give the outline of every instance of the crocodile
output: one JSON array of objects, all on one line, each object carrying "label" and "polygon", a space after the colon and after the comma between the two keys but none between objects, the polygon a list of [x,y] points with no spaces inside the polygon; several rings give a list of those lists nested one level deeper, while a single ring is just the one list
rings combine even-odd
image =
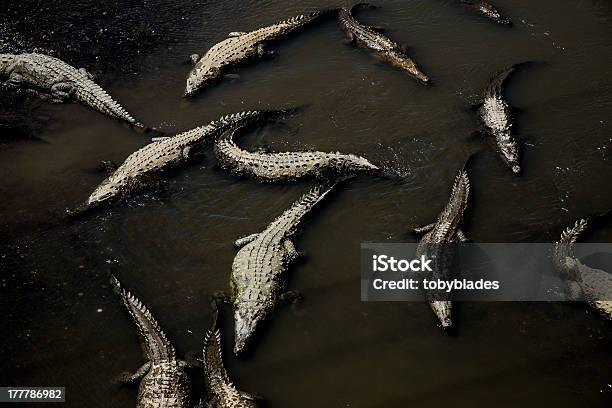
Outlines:
[{"label": "crocodile", "polygon": [[202,56],[194,53],[191,57],[193,67],[188,75],[184,97],[192,96],[198,91],[220,76],[230,67],[254,58],[270,55],[266,50],[266,43],[288,34],[336,10],[322,10],[296,16],[269,26],[248,32],[230,32],[228,38],[214,45]]},{"label": "crocodile", "polygon": [[179,165],[187,161],[191,156],[192,149],[203,146],[212,140],[225,130],[237,125],[254,122],[274,114],[279,114],[280,111],[245,111],[224,116],[210,123],[170,137],[159,138],[133,153],[102,182],[89,197],[83,209],[94,207],[140,187],[145,184],[158,173],[166,168]]},{"label": "crocodile", "polygon": [[60,103],[75,100],[106,115],[134,126],[142,128],[144,126],[139,123],[101,87],[93,81],[93,76],[82,68],[78,69],[57,58],[37,53],[26,53],[22,54],[0,54],[0,78],[7,78],[4,84],[13,87],[26,87],[43,96],[50,96],[52,102]]},{"label": "crocodile", "polygon": [[201,408],[257,408],[256,398],[250,394],[237,389],[229,377],[223,363],[220,332],[217,326],[217,319],[215,319],[213,326],[207,332],[205,336],[203,350],[204,375],[207,390],[210,395],[205,405],[200,403]]},{"label": "crocodile", "polygon": [[134,295],[122,288],[116,277],[111,276],[111,284],[119,295],[123,304],[136,325],[143,344],[143,350],[148,361],[132,375],[126,373],[121,376],[121,381],[128,384],[135,384],[140,382],[137,404],[138,408],[181,408],[190,406],[191,384],[185,369],[188,367],[186,362],[177,358],[175,349],[149,310]]},{"label": "crocodile", "polygon": [[356,6],[367,5],[367,3],[359,3],[350,8],[342,8],[339,12],[339,25],[346,33],[350,41],[355,43],[360,46],[372,50],[378,57],[396,67],[408,73],[415,78],[425,83],[430,83],[430,79],[417,65],[414,60],[407,56],[398,44],[389,38],[381,34],[376,28],[363,25],[356,20],[352,15],[352,11]]},{"label": "crocodile", "polygon": [[482,15],[500,24],[510,26],[512,25],[512,22],[501,14],[496,7],[489,3],[485,1],[479,0],[460,0],[461,3],[467,7],[476,11]]},{"label": "crocodile", "polygon": [[380,168],[371,163],[365,158],[351,154],[344,154],[337,152],[322,152],[314,151],[292,152],[250,152],[242,149],[234,142],[234,137],[239,128],[234,128],[227,131],[215,141],[214,150],[216,157],[222,168],[235,174],[248,176],[264,181],[279,181],[296,180],[306,178],[328,179],[328,178],[361,172],[370,173],[380,172]]},{"label": "crocodile", "polygon": [[[431,279],[441,279],[448,280],[455,255],[451,244],[459,241],[464,242],[468,240],[461,228],[464,213],[467,208],[470,190],[470,184],[467,172],[462,169],[455,179],[449,201],[434,223],[413,230],[418,234],[424,234],[417,247],[416,258],[424,256],[428,259],[432,259],[432,276],[427,277]],[[426,296],[433,311],[439,320],[442,328],[447,329],[452,328],[452,302],[447,294],[433,291],[426,291]]]},{"label": "crocodile", "polygon": [[482,133],[491,138],[499,155],[505,164],[510,167],[514,174],[520,174],[521,170],[519,163],[519,148],[517,140],[513,132],[514,123],[511,109],[508,104],[504,99],[502,93],[502,86],[505,80],[516,68],[520,63],[497,73],[490,81],[486,88],[482,104],[478,108],[478,113],[482,126]]},{"label": "crocodile", "polygon": [[612,276],[608,272],[586,266],[574,255],[573,250],[574,245],[580,235],[587,229],[588,223],[586,219],[580,219],[571,227],[566,228],[562,233],[559,241],[555,243],[553,250],[553,263],[555,267],[560,274],[562,279],[567,282],[567,288],[570,300],[581,299],[586,300],[587,304],[596,310],[604,317],[609,320],[612,320],[612,300],[600,300],[603,299],[611,299],[612,289]]},{"label": "crocodile", "polygon": [[334,188],[336,182],[325,182],[314,187],[298,199],[294,204],[271,223],[264,231],[235,240],[235,246],[240,249],[233,261],[230,285],[231,289],[230,297],[234,312],[235,328],[235,337],[234,354],[241,354],[260,323],[269,318],[278,304],[295,296],[295,292],[286,291],[287,279],[285,271],[290,264],[300,256],[291,240],[304,216]]}]

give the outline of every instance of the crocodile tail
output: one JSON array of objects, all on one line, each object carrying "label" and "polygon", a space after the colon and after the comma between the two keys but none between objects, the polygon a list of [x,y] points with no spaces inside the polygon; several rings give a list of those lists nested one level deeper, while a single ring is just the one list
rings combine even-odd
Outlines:
[{"label": "crocodile tail", "polygon": [[83,78],[79,83],[76,93],[76,98],[84,104],[107,115],[126,122],[132,125],[140,128],[144,128],[144,126],[136,121],[121,105],[117,102],[101,87],[90,79]]},{"label": "crocodile tail", "polygon": [[296,28],[303,26],[320,18],[334,14],[337,14],[340,9],[338,8],[334,8],[328,9],[319,10],[305,14],[298,15],[282,21],[276,25],[283,26],[290,26]]},{"label": "crocodile tail", "polygon": [[293,208],[299,208],[306,212],[310,210],[326,197],[340,182],[337,180],[331,180],[317,185],[311,189],[303,195],[294,203]]},{"label": "crocodile tail", "polygon": [[497,95],[501,94],[503,84],[508,77],[520,66],[525,64],[528,62],[522,62],[513,65],[503,70],[496,73],[490,81],[487,87],[486,94],[489,96]]},{"label": "crocodile tail", "polygon": [[360,7],[373,7],[370,3],[366,2],[360,2],[353,4],[348,10],[349,14],[353,14],[351,13],[356,9]]},{"label": "crocodile tail", "polygon": [[469,197],[470,189],[470,183],[468,174],[466,170],[462,169],[456,177],[453,186],[451,196],[451,201],[456,202],[460,202],[462,207],[466,208]]},{"label": "crocodile tail", "polygon": [[204,373],[206,382],[209,389],[212,390],[218,389],[222,384],[226,384],[230,382],[223,363],[220,331],[217,326],[214,324],[207,332],[204,339],[203,350]]},{"label": "crocodile tail", "polygon": [[222,116],[222,117],[210,123],[215,128],[217,136],[218,135],[227,130],[235,127],[242,126],[270,118],[275,118],[285,114],[288,114],[299,108],[289,108],[291,109],[279,110],[256,110],[239,112]]},{"label": "crocodile tail", "polygon": [[553,251],[553,259],[555,264],[558,269],[563,269],[563,261],[568,257],[574,258],[573,249],[573,245],[579,237],[586,229],[588,225],[588,219],[581,219],[576,221],[573,227],[566,228],[562,233],[559,241],[554,244]]},{"label": "crocodile tail", "polygon": [[115,291],[121,298],[122,302],[138,328],[139,333],[143,340],[144,348],[147,356],[150,361],[158,362],[164,360],[173,360],[176,354],[174,348],[169,341],[161,328],[148,309],[143,305],[141,301],[128,291],[123,288],[117,278],[111,274],[110,281]]}]

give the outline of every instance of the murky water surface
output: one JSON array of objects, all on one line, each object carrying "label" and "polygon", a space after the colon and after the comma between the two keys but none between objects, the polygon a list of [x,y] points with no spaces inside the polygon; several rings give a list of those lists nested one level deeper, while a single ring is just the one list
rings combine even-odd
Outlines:
[{"label": "murky water surface", "polygon": [[[495,0],[498,7],[516,23],[512,29],[495,25],[448,0],[384,1],[380,9],[358,11],[360,21],[386,27],[388,35],[406,47],[435,83],[428,88],[376,60],[364,50],[345,44],[345,37],[333,21],[323,22],[273,46],[277,58],[234,70],[236,74],[190,100],[181,99],[190,54],[204,51],[231,31],[253,29],[317,7],[335,6],[333,1],[55,1],[3,1],[0,13],[0,39],[5,51],[41,50],[88,69],[129,111],[144,123],[170,133],[186,130],[231,112],[247,109],[305,106],[283,125],[264,128],[240,139],[248,147],[270,146],[279,150],[312,148],[357,153],[392,167],[410,182],[363,177],[346,184],[309,219],[295,243],[309,258],[290,269],[290,288],[300,290],[305,299],[294,308],[284,306],[261,333],[251,355],[238,359],[226,353],[228,368],[241,388],[265,395],[270,407],[611,406],[612,328],[583,307],[558,304],[461,304],[456,335],[443,335],[425,303],[364,304],[359,301],[359,242],[414,241],[407,228],[431,222],[445,203],[453,177],[471,152],[480,150],[470,169],[474,193],[466,233],[479,242],[551,241],[573,220],[612,207],[610,114],[612,105],[612,5],[609,1]],[[0,385],[66,385],[68,407],[133,407],[137,391],[112,383],[121,371],[136,369],[143,361],[135,329],[108,286],[107,274],[110,269],[149,306],[182,355],[198,350],[211,318],[208,295],[227,288],[236,237],[260,231],[306,189],[309,185],[262,185],[223,174],[208,148],[196,163],[166,176],[160,192],[146,191],[94,215],[69,223],[56,222],[62,211],[84,201],[105,175],[96,169],[101,159],[119,162],[147,142],[147,137],[81,106],[18,101],[2,95],[1,133],[32,138],[0,145],[1,333]],[[471,109],[492,73],[522,60],[534,62],[515,73],[506,86],[507,99],[517,108],[517,127],[523,149],[524,176],[517,179],[479,139],[470,137],[478,123]],[[605,224],[587,239],[594,241],[612,241],[612,226]],[[223,321],[226,349],[230,350],[232,324],[226,309]],[[201,396],[202,378],[194,373],[195,393]]]}]

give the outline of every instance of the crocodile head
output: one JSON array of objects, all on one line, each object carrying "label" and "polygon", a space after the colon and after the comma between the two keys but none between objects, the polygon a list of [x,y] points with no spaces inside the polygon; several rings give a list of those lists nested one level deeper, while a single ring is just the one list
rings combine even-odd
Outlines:
[{"label": "crocodile head", "polygon": [[235,338],[234,353],[238,355],[244,352],[248,342],[255,331],[259,322],[263,320],[264,314],[264,310],[251,303],[242,307],[239,306],[234,313],[235,327]]},{"label": "crocodile head", "polygon": [[205,65],[201,64],[197,64],[191,71],[187,79],[185,91],[183,97],[189,97],[193,96],[196,92],[202,88],[208,83],[217,78],[220,72],[219,68]]},{"label": "crocodile head", "polygon": [[119,190],[118,186],[114,183],[112,183],[107,179],[98,186],[90,196],[87,201],[87,206],[91,207],[96,206],[112,198],[118,194]]},{"label": "crocodile head", "polygon": [[345,168],[349,173],[356,172],[363,172],[374,173],[382,170],[377,166],[373,164],[368,160],[362,157],[354,155],[350,155],[348,160],[344,164]]},{"label": "crocodile head", "polygon": [[392,51],[385,51],[384,55],[384,59],[387,59],[391,64],[404,71],[426,84],[430,84],[430,80],[428,76],[424,73],[421,70],[413,60],[400,51],[390,50]]},{"label": "crocodile head", "polygon": [[503,154],[502,158],[506,165],[511,169],[514,174],[520,174],[521,172],[521,168],[518,162],[516,152],[512,151],[513,152],[502,152]]},{"label": "crocodile head", "polygon": [[494,21],[501,24],[508,25],[512,25],[511,21],[505,17],[492,5],[488,3],[482,2],[479,6],[479,11],[484,15]]}]

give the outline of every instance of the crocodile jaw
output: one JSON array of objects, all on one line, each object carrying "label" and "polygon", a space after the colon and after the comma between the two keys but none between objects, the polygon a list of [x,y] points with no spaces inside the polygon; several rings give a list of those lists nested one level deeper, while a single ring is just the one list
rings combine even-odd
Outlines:
[{"label": "crocodile jaw", "polygon": [[237,309],[234,316],[235,324],[235,338],[234,353],[237,355],[241,354],[245,350],[247,343],[252,336],[260,320],[258,310],[254,309],[246,310]]},{"label": "crocodile jaw", "polygon": [[113,186],[108,183],[103,183],[98,186],[90,196],[87,201],[87,206],[91,206],[99,204],[111,198],[116,195],[117,189]]},{"label": "crocodile jaw", "polygon": [[391,50],[389,51],[384,51],[385,57],[391,64],[402,70],[407,72],[411,75],[425,84],[429,84],[430,80],[428,76],[424,73],[421,70],[412,59],[401,52]]},{"label": "crocodile jaw", "polygon": [[210,67],[198,67],[196,66],[190,73],[187,79],[185,91],[183,97],[190,97],[192,96],[209,82],[216,78],[218,74],[218,70],[214,69]]}]

